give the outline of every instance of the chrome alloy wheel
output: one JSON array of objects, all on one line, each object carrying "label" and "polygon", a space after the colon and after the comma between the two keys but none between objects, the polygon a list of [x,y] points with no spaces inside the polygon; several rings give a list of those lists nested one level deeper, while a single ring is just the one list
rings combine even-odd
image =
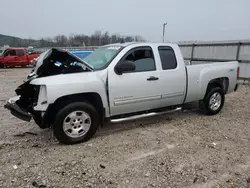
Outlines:
[{"label": "chrome alloy wheel", "polygon": [[67,136],[71,137],[72,138],[78,138],[84,135],[89,131],[91,124],[91,118],[89,114],[83,111],[74,111],[67,115],[63,122],[63,130]]},{"label": "chrome alloy wheel", "polygon": [[220,107],[222,102],[222,98],[220,93],[217,92],[215,93],[210,97],[209,104],[210,109],[212,109],[214,111],[218,110]]}]

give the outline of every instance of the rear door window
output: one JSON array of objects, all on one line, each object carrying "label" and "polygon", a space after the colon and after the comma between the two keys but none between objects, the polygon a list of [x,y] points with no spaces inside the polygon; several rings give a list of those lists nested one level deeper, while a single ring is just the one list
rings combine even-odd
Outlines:
[{"label": "rear door window", "polygon": [[168,70],[175,69],[177,66],[177,62],[176,57],[174,51],[171,47],[158,47],[158,49],[161,61],[163,71],[164,70]]},{"label": "rear door window", "polygon": [[24,56],[24,51],[22,50],[17,50],[17,56]]}]

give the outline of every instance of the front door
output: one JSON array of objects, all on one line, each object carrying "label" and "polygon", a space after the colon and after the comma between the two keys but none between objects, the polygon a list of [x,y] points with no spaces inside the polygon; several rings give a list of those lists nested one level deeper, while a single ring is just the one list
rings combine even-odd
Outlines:
[{"label": "front door", "polygon": [[160,91],[162,95],[162,107],[163,107],[182,104],[184,100],[186,92],[186,81],[187,77],[184,62],[180,63],[182,62],[177,63],[176,55],[174,51],[171,47],[165,46],[159,46],[158,49],[158,53],[161,64],[161,70],[159,70],[159,77],[161,81],[160,85],[161,83]]},{"label": "front door", "polygon": [[4,64],[7,65],[12,66],[10,65],[15,65],[15,64],[18,60],[17,53],[16,55],[16,50],[9,50],[5,52],[4,57]]},{"label": "front door", "polygon": [[115,73],[114,69],[109,69],[108,74],[110,79],[108,80],[109,92],[110,112],[111,116],[135,112],[143,111],[149,109],[156,108],[160,103],[161,96],[160,91],[159,76],[156,70],[156,66],[154,57],[152,49],[149,47],[138,47],[140,48],[135,48],[126,53],[124,57],[121,59],[121,63],[124,61],[133,61],[136,67],[135,71],[123,73],[121,76]]}]

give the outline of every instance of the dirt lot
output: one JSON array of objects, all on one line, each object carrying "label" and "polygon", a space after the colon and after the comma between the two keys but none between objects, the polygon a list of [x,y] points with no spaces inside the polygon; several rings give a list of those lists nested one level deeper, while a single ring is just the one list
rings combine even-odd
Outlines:
[{"label": "dirt lot", "polygon": [[250,96],[250,86],[241,86],[238,92],[228,95],[223,111],[218,115],[211,117],[204,116],[195,110],[176,113],[128,123],[109,125],[99,130],[95,137],[86,143],[70,146],[61,145],[54,139],[50,130],[40,130],[33,122],[27,123],[15,118],[7,111],[3,107],[7,98],[14,96],[14,90],[25,78],[30,69],[23,69],[0,69],[0,129],[0,187],[8,188],[23,187],[64,187],[68,188],[75,187],[130,187],[134,188],[147,187],[181,188],[224,187],[236,188],[250,187],[250,110],[249,106]]}]

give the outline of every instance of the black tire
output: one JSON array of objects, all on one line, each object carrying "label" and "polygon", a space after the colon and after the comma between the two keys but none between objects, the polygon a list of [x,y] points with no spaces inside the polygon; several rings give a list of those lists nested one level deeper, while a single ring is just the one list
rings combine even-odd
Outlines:
[{"label": "black tire", "polygon": [[[54,134],[54,135],[60,143],[67,144],[74,144],[87,141],[88,140],[94,135],[98,128],[100,123],[100,119],[98,114],[96,110],[91,104],[84,102],[75,102],[64,106],[57,114],[54,123],[52,127]],[[75,111],[83,111],[89,115],[91,119],[91,124],[89,130],[85,132],[83,136],[75,138],[69,136],[64,132],[63,127],[63,123],[65,119],[70,113],[74,112]]]},{"label": "black tire", "polygon": [[[204,98],[202,101],[200,101],[199,105],[202,112],[207,115],[215,115],[219,113],[223,107],[224,106],[225,96],[224,92],[221,88],[216,86],[212,86],[211,88],[211,85],[208,89]],[[221,102],[218,108],[216,109],[212,109],[209,103],[211,98],[215,93],[218,93],[221,97]]]},{"label": "black tire", "polygon": [[43,118],[41,117],[41,113],[34,113],[33,115],[33,119],[37,126],[38,124],[39,128],[44,129],[51,127],[48,125],[43,124]]},{"label": "black tire", "polygon": [[34,122],[41,128],[40,126],[42,122],[42,120],[41,116],[37,115],[33,115]]}]

